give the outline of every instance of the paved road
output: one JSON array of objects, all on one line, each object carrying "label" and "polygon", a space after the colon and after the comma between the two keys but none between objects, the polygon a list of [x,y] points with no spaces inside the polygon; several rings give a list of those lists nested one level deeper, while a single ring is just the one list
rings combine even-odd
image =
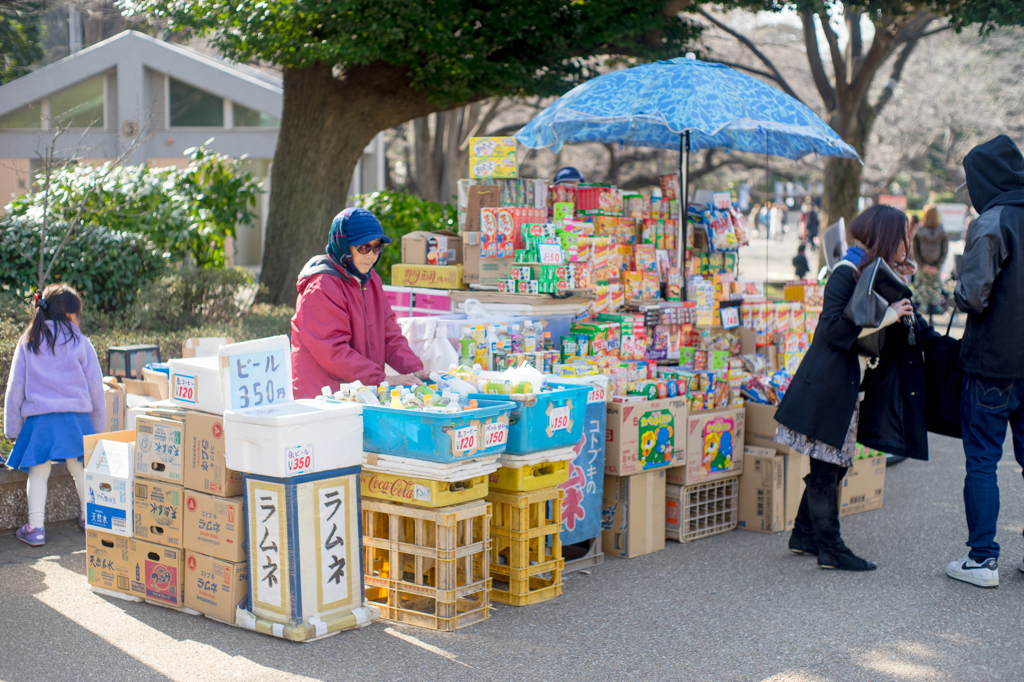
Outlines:
[{"label": "paved road", "polygon": [[1003,504],[998,538],[1005,550],[999,590],[984,590],[950,580],[944,574],[945,563],[961,554],[966,533],[961,492],[964,460],[957,441],[935,437],[931,463],[908,462],[888,470],[884,508],[843,519],[844,536],[851,547],[881,564],[873,574],[842,574],[819,570],[812,559],[788,553],[785,536],[738,531],[684,545],[669,542],[665,551],[633,560],[610,560],[587,575],[570,574],[561,598],[528,608],[497,607],[490,620],[451,634],[383,623],[300,646],[146,604],[127,603],[90,594],[84,575],[84,539],[70,523],[52,527],[49,546],[31,550],[7,535],[0,538],[0,680],[306,680],[460,680],[621,679],[850,681],[867,680],[1020,680],[1023,661],[1024,576],[1015,566],[1024,551],[1020,530],[1024,514],[1024,491],[1020,471],[1008,450],[1000,469]]}]

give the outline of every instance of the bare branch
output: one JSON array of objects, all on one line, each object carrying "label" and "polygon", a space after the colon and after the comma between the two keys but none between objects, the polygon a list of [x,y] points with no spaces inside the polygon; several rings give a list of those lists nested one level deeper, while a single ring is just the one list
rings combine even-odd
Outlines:
[{"label": "bare branch", "polygon": [[890,101],[901,78],[902,74],[910,55],[917,45],[919,40],[915,39],[906,43],[901,51],[894,64],[891,72],[890,77],[878,99],[872,107],[878,115]]},{"label": "bare branch", "polygon": [[808,60],[813,79],[826,109],[831,112],[836,109],[836,93],[824,70],[817,38],[817,33],[813,15],[806,12],[800,14]]},{"label": "bare branch", "polygon": [[797,100],[803,102],[772,62],[752,41],[713,16],[704,9],[700,9],[699,13],[719,28],[735,38],[752,52],[774,75],[773,79],[785,93]]},{"label": "bare branch", "polygon": [[829,23],[830,16],[826,13],[818,16],[828,44],[835,77],[835,84],[837,96],[840,101],[845,99],[847,90],[846,69],[838,43],[838,37],[832,28]]},{"label": "bare branch", "polygon": [[897,36],[896,42],[897,44],[925,38],[954,28],[951,24],[946,24],[946,25],[926,31],[910,34],[902,34]]},{"label": "bare branch", "polygon": [[770,72],[744,65],[739,63],[722,61],[711,59],[709,61],[727,66],[739,70],[758,75],[776,82],[778,82],[775,76]]}]

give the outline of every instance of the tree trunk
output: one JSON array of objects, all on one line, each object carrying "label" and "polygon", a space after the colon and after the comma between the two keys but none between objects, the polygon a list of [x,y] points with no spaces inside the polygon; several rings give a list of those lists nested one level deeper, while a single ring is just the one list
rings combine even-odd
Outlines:
[{"label": "tree trunk", "polygon": [[[858,212],[858,202],[862,180],[863,166],[859,160],[830,157],[826,162],[823,181],[825,190],[822,203],[821,232],[842,217],[848,225]],[[864,159],[868,139],[876,116],[870,105],[862,104],[847,140]],[[823,250],[819,250],[819,268],[825,265]],[[844,116],[853,116],[853,114],[844,112]]]},{"label": "tree trunk", "polygon": [[260,283],[266,288],[259,300],[281,304],[294,303],[297,295],[295,286],[298,274],[308,258],[324,252],[333,217],[347,205],[347,195],[353,171],[365,147],[377,133],[440,108],[427,102],[425,93],[410,89],[407,76],[396,66],[373,64],[353,69],[339,79],[333,76],[331,66],[321,65],[284,70],[284,105],[277,147],[275,152],[270,207]]}]

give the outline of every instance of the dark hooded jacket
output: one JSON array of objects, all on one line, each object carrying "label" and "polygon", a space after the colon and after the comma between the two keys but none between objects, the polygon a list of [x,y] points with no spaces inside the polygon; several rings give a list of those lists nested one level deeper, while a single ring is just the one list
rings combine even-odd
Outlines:
[{"label": "dark hooded jacket", "polygon": [[968,373],[991,378],[1024,378],[1024,156],[1009,137],[1001,135],[971,150],[964,160],[968,188],[973,205],[980,215],[969,231],[963,257],[963,267],[954,293],[958,307],[969,314],[961,346],[961,366]]}]

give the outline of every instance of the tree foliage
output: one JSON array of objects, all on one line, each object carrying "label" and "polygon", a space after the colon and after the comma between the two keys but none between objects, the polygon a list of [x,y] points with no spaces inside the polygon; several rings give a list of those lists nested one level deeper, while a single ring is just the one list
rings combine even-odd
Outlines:
[{"label": "tree foliage", "polygon": [[261,59],[287,68],[300,68],[317,64],[348,67],[385,63],[402,68],[412,89],[430,92],[431,101],[451,103],[475,101],[492,95],[561,94],[567,86],[595,75],[592,56],[618,54],[647,59],[679,54],[699,33],[699,25],[676,17],[670,6],[691,4],[649,0],[592,1],[588,0],[441,0],[413,2],[406,0],[219,0],[197,3],[187,0],[122,0],[121,5],[131,13],[145,13],[167,23],[169,28],[213,35],[213,43],[223,54],[237,60]]},{"label": "tree foliage", "polygon": [[375,269],[385,283],[391,283],[391,265],[401,262],[401,240],[404,235],[414,231],[433,231],[441,229],[458,230],[455,208],[449,204],[443,205],[421,199],[411,194],[398,191],[385,191],[363,195],[356,197],[356,204],[372,212],[381,223],[386,235],[392,239],[392,244],[383,250]]},{"label": "tree foliage", "polygon": [[0,85],[20,77],[28,72],[28,67],[43,57],[39,16],[47,4],[41,0],[24,0],[19,2],[0,4]]}]

